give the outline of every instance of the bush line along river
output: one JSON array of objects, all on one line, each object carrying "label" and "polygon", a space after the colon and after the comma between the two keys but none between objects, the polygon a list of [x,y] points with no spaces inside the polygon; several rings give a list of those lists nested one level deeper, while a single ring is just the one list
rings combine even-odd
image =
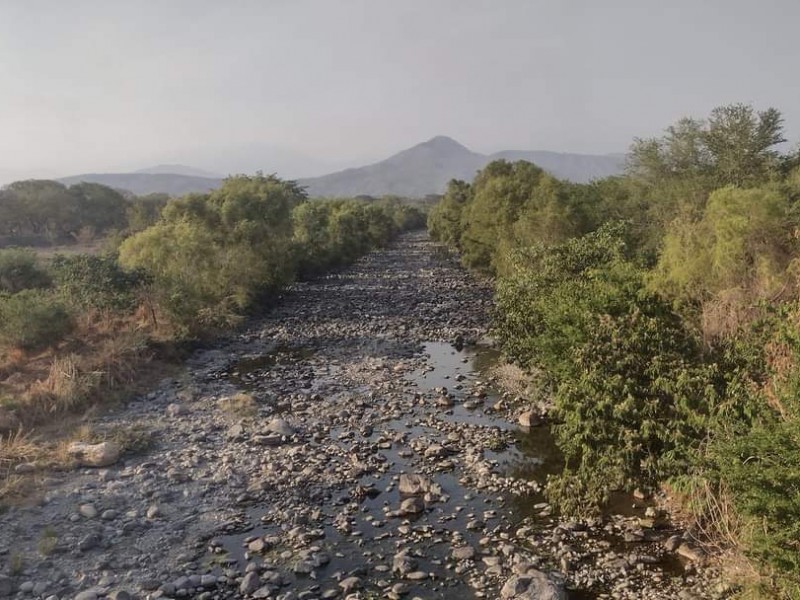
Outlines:
[{"label": "bush line along river", "polygon": [[[526,408],[498,390],[491,373],[498,354],[485,345],[492,290],[466,273],[422,233],[415,233],[335,274],[290,288],[276,309],[242,333],[194,354],[180,375],[92,424],[95,429],[133,428],[151,432],[151,447],[106,468],[49,474],[41,504],[11,508],[0,517],[0,559],[15,563],[12,575],[0,580],[0,595],[125,599],[127,594],[153,598],[401,598],[723,598],[715,572],[692,562],[692,544],[657,511],[629,497],[620,498],[611,514],[589,521],[561,521],[538,494],[547,472],[558,469],[558,457],[546,427],[518,428],[517,413]],[[449,343],[457,339],[467,342],[461,351]]]}]

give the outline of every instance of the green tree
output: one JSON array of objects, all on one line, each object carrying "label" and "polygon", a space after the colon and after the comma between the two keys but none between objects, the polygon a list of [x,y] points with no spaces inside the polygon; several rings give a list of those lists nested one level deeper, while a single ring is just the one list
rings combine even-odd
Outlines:
[{"label": "green tree", "polygon": [[773,108],[756,113],[751,105],[735,104],[716,108],[712,112],[706,129],[703,133],[703,142],[712,158],[716,182],[720,185],[730,185],[743,186],[757,184],[766,180],[778,165],[779,155],[774,146],[785,141],[783,134],[783,118],[779,111]]},{"label": "green tree", "polygon": [[433,238],[453,248],[460,249],[464,223],[463,214],[464,210],[471,200],[471,187],[468,183],[454,179],[449,182],[445,194],[432,210],[428,219],[429,230]]},{"label": "green tree", "polygon": [[69,187],[69,192],[76,197],[77,224],[81,229],[86,228],[93,230],[96,234],[102,234],[114,230],[123,230],[127,224],[127,211],[129,203],[120,193],[110,187],[94,183],[83,182]]},{"label": "green tree", "polygon": [[462,257],[467,266],[490,272],[495,268],[494,259],[500,240],[513,227],[526,203],[530,199],[544,174],[540,168],[528,162],[522,161],[512,163],[502,160],[491,163],[478,173],[472,186],[472,200],[467,206],[463,214],[466,226],[461,237]]}]

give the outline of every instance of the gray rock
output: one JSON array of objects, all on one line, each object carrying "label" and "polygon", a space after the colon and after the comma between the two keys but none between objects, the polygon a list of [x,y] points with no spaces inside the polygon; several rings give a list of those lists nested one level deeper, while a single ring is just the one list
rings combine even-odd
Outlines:
[{"label": "gray rock", "polygon": [[421,495],[432,491],[434,485],[428,477],[418,474],[401,474],[400,477],[398,487],[399,492],[404,495]]},{"label": "gray rock", "polygon": [[95,548],[99,546],[101,542],[101,536],[97,533],[90,533],[79,540],[78,549],[82,552],[86,552]]},{"label": "gray rock", "polygon": [[418,514],[424,512],[425,508],[425,502],[420,497],[415,496],[404,500],[403,500],[400,506],[400,513],[404,515],[413,514]]},{"label": "gray rock", "polygon": [[519,425],[526,428],[535,427],[541,424],[541,421],[539,417],[533,410],[528,410],[521,413],[518,417],[518,421]]},{"label": "gray rock", "polygon": [[294,428],[285,420],[280,418],[274,418],[266,427],[266,431],[274,433],[285,436],[292,436],[295,432]]},{"label": "gray rock", "polygon": [[91,590],[86,590],[79,593],[75,595],[74,600],[97,600],[98,595],[96,591],[89,589]]},{"label": "gray rock", "polygon": [[87,467],[107,467],[117,462],[121,454],[121,447],[113,442],[108,441],[94,444],[82,442],[74,442],[69,445],[67,449],[68,455],[80,465]]},{"label": "gray rock", "polygon": [[181,416],[188,414],[189,410],[187,406],[182,404],[172,403],[167,406],[166,411],[167,416],[173,418]]},{"label": "gray rock", "polygon": [[397,554],[393,557],[392,572],[401,576],[404,576],[414,570],[417,566],[417,560],[410,556],[405,551]]},{"label": "gray rock", "polygon": [[359,589],[362,587],[362,582],[360,578],[355,576],[351,576],[346,578],[339,582],[339,586],[346,594]]},{"label": "gray rock", "polygon": [[500,597],[504,600],[566,600],[566,596],[564,590],[549,579],[546,574],[538,571],[530,571],[525,575],[514,575],[507,580],[500,591]]},{"label": "gray rock", "polygon": [[88,519],[93,519],[98,516],[98,512],[94,505],[90,504],[84,504],[79,506],[79,513],[83,516]]},{"label": "gray rock", "polygon": [[244,595],[250,595],[254,593],[261,586],[261,582],[257,573],[255,572],[251,572],[246,574],[241,583],[239,587],[240,593]]},{"label": "gray rock", "polygon": [[475,557],[476,553],[475,549],[471,546],[465,546],[461,547],[452,549],[452,555],[453,559],[458,560],[469,560]]},{"label": "gray rock", "polygon": [[9,596],[13,593],[14,589],[12,580],[10,578],[0,574],[0,597],[4,597]]}]

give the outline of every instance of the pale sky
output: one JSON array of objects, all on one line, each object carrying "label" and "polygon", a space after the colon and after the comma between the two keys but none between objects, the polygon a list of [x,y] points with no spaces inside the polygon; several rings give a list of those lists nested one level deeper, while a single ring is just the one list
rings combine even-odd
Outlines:
[{"label": "pale sky", "polygon": [[221,172],[263,170],[294,178],[378,159],[439,134],[449,135],[477,152],[519,149],[593,153],[624,152],[634,137],[654,136],[683,115],[705,117],[714,106],[736,102],[752,103],[758,110],[773,106],[783,112],[790,141],[800,140],[800,45],[797,40],[800,11],[799,0],[260,0],[0,0],[0,179],[137,169],[169,161]]}]

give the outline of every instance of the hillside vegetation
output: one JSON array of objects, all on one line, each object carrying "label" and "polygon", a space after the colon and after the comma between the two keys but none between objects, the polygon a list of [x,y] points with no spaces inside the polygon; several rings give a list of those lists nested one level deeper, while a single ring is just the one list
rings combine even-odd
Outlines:
[{"label": "hillside vegetation", "polygon": [[496,331],[508,355],[536,375],[543,393],[551,401],[555,435],[566,462],[563,472],[550,479],[547,493],[564,511],[582,514],[597,511],[616,490],[667,488],[684,502],[707,541],[731,553],[725,564],[736,565],[746,591],[757,597],[799,598],[800,592],[800,304],[798,300],[800,200],[799,154],[781,155],[775,147],[783,141],[782,117],[775,108],[759,112],[744,104],[716,108],[705,120],[684,118],[656,139],[636,140],[631,147],[628,174],[583,185],[558,180],[531,163],[497,161],[485,166],[471,182],[453,181],[429,217],[430,234],[459,252],[465,265],[496,277]]}]

